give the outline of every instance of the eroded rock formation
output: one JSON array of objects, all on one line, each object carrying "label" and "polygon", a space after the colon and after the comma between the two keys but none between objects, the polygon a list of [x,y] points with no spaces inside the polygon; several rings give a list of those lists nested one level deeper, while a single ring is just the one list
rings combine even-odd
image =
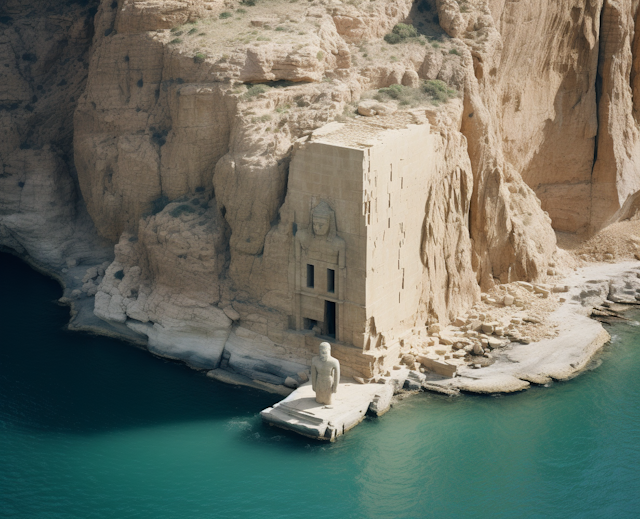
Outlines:
[{"label": "eroded rock formation", "polygon": [[[336,212],[337,234],[346,238],[348,279],[362,277],[363,301],[335,298],[335,305],[361,304],[365,310],[341,316],[358,322],[348,337],[339,337],[334,352],[347,374],[370,377],[389,369],[404,340],[436,322],[447,322],[478,300],[480,292],[503,282],[544,280],[558,261],[555,232],[572,233],[582,239],[610,222],[633,213],[640,184],[640,37],[638,0],[541,1],[463,0],[374,0],[366,3],[195,0],[26,2],[7,1],[0,11],[0,244],[66,280],[66,297],[80,306],[95,302],[95,316],[147,344],[150,350],[203,369],[227,369],[265,383],[279,384],[305,370],[316,347],[316,309],[297,317],[295,234],[313,208],[323,200]],[[384,174],[379,167],[353,197],[332,194],[308,172],[292,177],[292,168],[314,142],[376,152],[372,139],[414,128],[425,144],[409,150],[431,165],[413,194],[416,207],[392,207],[395,186],[384,193],[374,184]],[[375,278],[374,259],[393,233],[397,267],[381,297],[363,281]],[[351,265],[348,235],[361,236],[369,260]],[[387,203],[388,234],[375,229],[370,217],[382,218],[382,205]],[[389,320],[369,297],[403,309]],[[404,277],[416,286],[415,301],[403,304]],[[80,284],[66,270],[79,264],[90,270]],[[293,177],[315,185],[293,185]]]}]

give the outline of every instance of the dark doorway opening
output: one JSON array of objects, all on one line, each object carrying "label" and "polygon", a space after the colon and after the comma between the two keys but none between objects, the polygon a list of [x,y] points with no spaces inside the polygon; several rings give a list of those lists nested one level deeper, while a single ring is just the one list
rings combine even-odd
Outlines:
[{"label": "dark doorway opening", "polygon": [[325,301],[325,311],[324,328],[325,326],[324,334],[330,337],[336,338],[336,303],[329,301]]}]

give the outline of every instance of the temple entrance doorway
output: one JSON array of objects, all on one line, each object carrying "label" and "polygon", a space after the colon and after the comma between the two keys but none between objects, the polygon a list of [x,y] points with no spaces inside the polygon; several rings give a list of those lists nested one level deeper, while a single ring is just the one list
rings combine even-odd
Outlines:
[{"label": "temple entrance doorway", "polygon": [[325,301],[325,310],[324,327],[323,334],[336,339],[336,303],[331,301]]}]

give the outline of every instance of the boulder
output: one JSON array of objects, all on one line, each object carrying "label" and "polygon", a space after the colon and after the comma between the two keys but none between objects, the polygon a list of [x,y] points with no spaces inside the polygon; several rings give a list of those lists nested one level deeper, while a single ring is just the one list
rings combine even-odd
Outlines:
[{"label": "boulder", "polygon": [[411,354],[407,354],[402,357],[402,363],[411,369],[414,369],[415,364],[416,360],[415,356]]},{"label": "boulder", "polygon": [[402,85],[413,88],[418,88],[420,85],[420,79],[417,73],[413,70],[407,70],[404,74],[402,78]]},{"label": "boulder", "polygon": [[378,115],[378,116],[382,116],[389,115],[397,111],[397,107],[391,103],[381,103],[371,100],[363,100],[358,106],[357,110],[359,115],[370,117]]},{"label": "boulder", "polygon": [[487,334],[493,334],[495,329],[495,327],[493,323],[483,323],[482,327],[482,331]]},{"label": "boulder", "polygon": [[284,385],[290,388],[296,389],[298,386],[299,385],[297,380],[289,376],[285,378]]},{"label": "boulder", "polygon": [[468,327],[470,331],[477,332],[481,331],[482,329],[483,322],[480,320],[476,320],[469,323]]},{"label": "boulder", "polygon": [[493,349],[498,348],[504,346],[504,341],[494,338],[490,338],[488,341],[488,346]]},{"label": "boulder", "polygon": [[456,317],[453,321],[452,324],[457,327],[461,327],[465,325],[466,324],[466,320],[464,318],[460,317]]}]

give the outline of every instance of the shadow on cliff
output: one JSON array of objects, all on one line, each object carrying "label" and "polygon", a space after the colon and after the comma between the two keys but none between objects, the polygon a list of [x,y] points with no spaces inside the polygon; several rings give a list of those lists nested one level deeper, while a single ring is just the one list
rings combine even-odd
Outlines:
[{"label": "shadow on cliff", "polygon": [[0,310],[2,329],[0,344],[0,423],[5,427],[17,427],[37,432],[82,434],[89,435],[126,429],[164,425],[173,423],[238,419],[254,421],[259,411],[278,401],[282,397],[247,388],[238,388],[215,382],[178,363],[152,357],[149,353],[114,339],[63,331],[69,316],[68,308],[55,305],[62,291],[56,282],[37,273],[19,260],[7,254],[0,254]]}]

